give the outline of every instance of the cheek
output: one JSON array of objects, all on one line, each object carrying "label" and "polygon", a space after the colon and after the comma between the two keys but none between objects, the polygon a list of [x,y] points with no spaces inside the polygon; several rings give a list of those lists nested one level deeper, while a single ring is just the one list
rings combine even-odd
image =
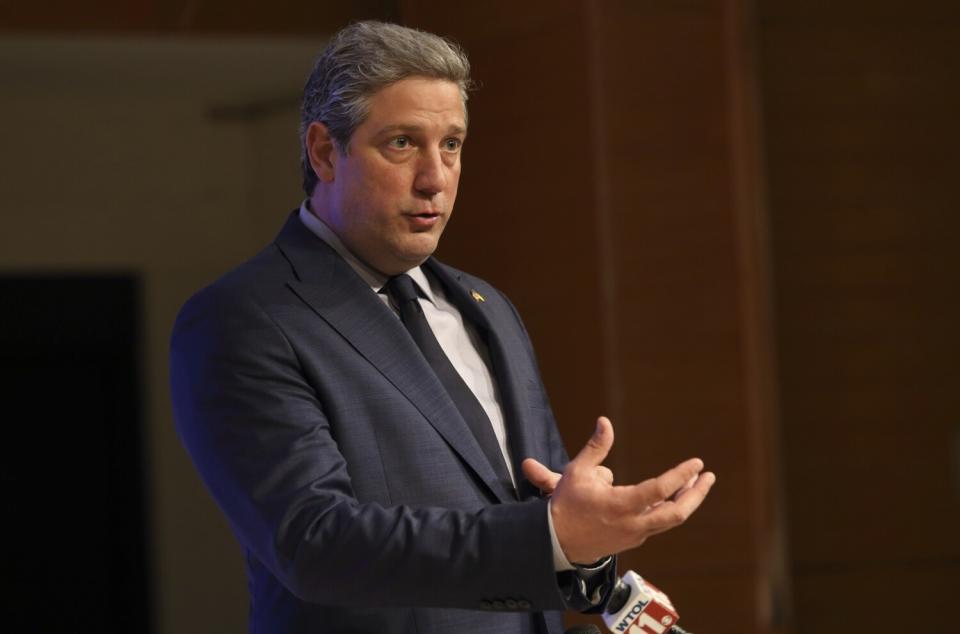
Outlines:
[{"label": "cheek", "polygon": [[460,174],[460,166],[458,162],[455,168],[451,169],[449,179],[450,177],[450,184],[449,189],[451,200],[456,197],[458,191]]},{"label": "cheek", "polygon": [[378,206],[392,209],[401,206],[411,193],[413,178],[403,166],[393,166],[393,169],[383,170],[360,185],[363,191],[368,197],[377,201]]},{"label": "cheek", "polygon": [[352,214],[360,217],[371,217],[381,215],[390,197],[391,185],[381,177],[371,177],[355,178],[344,184],[345,197],[348,201]]},{"label": "cheek", "polygon": [[412,199],[413,183],[412,168],[402,164],[383,164],[372,158],[347,176],[342,184],[343,191],[351,217],[346,220],[352,224],[368,227],[390,225],[401,220],[401,213],[409,207]]}]

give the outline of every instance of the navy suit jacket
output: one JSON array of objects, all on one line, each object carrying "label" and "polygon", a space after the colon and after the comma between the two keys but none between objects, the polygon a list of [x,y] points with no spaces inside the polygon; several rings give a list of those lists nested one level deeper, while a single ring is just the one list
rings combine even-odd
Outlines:
[{"label": "navy suit jacket", "polygon": [[495,632],[504,633],[562,632],[559,609],[577,601],[578,585],[554,573],[546,503],[522,476],[519,461],[530,456],[560,472],[567,460],[544,390],[528,336],[512,304],[489,284],[430,259],[424,265],[443,285],[448,297],[485,338],[499,387],[519,491],[504,490],[460,414],[395,314],[383,303],[336,252],[304,227],[294,212],[273,244],[190,299],[178,315],[171,342],[171,385],[177,429],[209,490],[227,517],[246,554],[251,598],[251,631],[265,634],[338,632],[403,633]]}]

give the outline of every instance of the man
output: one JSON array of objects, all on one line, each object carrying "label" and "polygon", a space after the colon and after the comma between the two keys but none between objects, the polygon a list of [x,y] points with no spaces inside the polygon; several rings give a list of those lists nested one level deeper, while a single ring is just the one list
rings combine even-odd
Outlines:
[{"label": "man", "polygon": [[612,475],[601,463],[613,442],[613,426],[601,417],[589,444],[568,464],[524,328],[511,304],[493,286],[430,258],[454,207],[467,125],[468,62],[460,50],[442,38],[393,25],[365,21],[338,32],[320,58],[305,88],[302,123],[304,182],[308,198],[289,219],[273,245],[192,298],[180,312],[172,337],[171,377],[177,427],[204,480],[246,551],[252,599],[252,632],[562,632],[559,609],[599,610],[610,591],[616,563],[611,556],[683,521],[699,505],[714,479],[695,458],[641,485],[612,487]]}]

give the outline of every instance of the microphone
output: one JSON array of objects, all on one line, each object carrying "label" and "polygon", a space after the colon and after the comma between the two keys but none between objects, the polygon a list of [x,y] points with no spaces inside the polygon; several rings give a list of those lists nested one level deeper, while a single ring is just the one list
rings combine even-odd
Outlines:
[{"label": "microphone", "polygon": [[617,582],[602,616],[609,630],[617,634],[689,634],[676,624],[679,616],[666,594],[632,571],[628,571]]}]

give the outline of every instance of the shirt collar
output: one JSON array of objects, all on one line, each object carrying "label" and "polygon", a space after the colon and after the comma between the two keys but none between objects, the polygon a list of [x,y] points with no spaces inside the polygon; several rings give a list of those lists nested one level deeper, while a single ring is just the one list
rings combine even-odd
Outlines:
[{"label": "shirt collar", "polygon": [[[309,208],[309,200],[305,199],[300,206],[299,215],[300,220],[310,231],[336,251],[369,286],[375,292],[380,293],[389,278],[365,264],[347,248],[333,230],[314,214]],[[421,292],[431,303],[436,304],[435,293],[422,267],[418,266],[404,272],[411,277]]]}]

